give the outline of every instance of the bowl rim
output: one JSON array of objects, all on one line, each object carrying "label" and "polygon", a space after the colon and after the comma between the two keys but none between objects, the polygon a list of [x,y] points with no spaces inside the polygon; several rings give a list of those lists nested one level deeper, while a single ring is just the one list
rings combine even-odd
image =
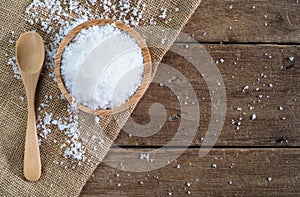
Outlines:
[{"label": "bowl rim", "polygon": [[142,54],[144,63],[144,70],[143,75],[142,82],[140,86],[136,91],[126,102],[119,106],[111,109],[93,109],[86,106],[80,103],[75,103],[78,109],[91,114],[98,115],[110,115],[115,114],[131,107],[138,103],[138,102],[144,94],[149,86],[152,76],[152,67],[151,56],[148,48],[144,40],[139,33],[129,26],[121,22],[113,20],[107,19],[93,19],[95,20],[90,20],[83,23],[79,25],[70,31],[64,38],[61,42],[57,51],[54,63],[54,70],[56,77],[58,86],[61,92],[65,97],[69,103],[74,103],[75,100],[71,95],[67,89],[64,82],[63,78],[61,74],[61,62],[64,51],[66,47],[73,39],[76,35],[84,29],[86,29],[92,26],[102,26],[110,24],[114,24],[117,28],[124,32],[129,34],[137,43],[141,49]]}]

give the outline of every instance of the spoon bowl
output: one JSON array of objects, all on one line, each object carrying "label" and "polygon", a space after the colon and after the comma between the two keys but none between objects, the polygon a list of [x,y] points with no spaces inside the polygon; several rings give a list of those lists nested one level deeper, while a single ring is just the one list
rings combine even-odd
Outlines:
[{"label": "spoon bowl", "polygon": [[45,50],[43,41],[41,37],[38,33],[32,32],[27,32],[23,34],[22,34],[18,40],[16,47],[16,53],[18,65],[20,70],[26,73],[33,73],[40,72],[43,65],[44,60]]},{"label": "spoon bowl", "polygon": [[20,36],[16,44],[16,57],[18,65],[22,78],[26,93],[28,104],[28,114],[26,136],[25,140],[24,161],[24,175],[27,180],[32,181],[36,181],[40,178],[41,174],[41,165],[39,149],[36,127],[34,105],[35,95],[37,84],[43,64],[44,60],[45,53],[45,49],[43,40],[39,34],[35,32],[26,32]]}]

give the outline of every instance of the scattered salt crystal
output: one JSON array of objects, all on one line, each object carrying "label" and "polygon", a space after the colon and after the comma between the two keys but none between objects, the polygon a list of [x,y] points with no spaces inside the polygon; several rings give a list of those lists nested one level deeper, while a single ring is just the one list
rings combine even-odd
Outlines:
[{"label": "scattered salt crystal", "polygon": [[229,5],[229,8],[227,9],[232,10],[233,6],[234,5]]},{"label": "scattered salt crystal", "polygon": [[144,185],[144,182],[143,181],[139,181],[139,182],[140,185]]},{"label": "scattered salt crystal", "polygon": [[152,17],[149,22],[150,25],[155,26],[157,24],[153,17]]},{"label": "scattered salt crystal", "polygon": [[250,118],[251,120],[255,120],[256,118],[256,114],[252,114]]},{"label": "scattered salt crystal", "polygon": [[100,118],[100,117],[96,115],[95,118],[95,123],[98,124],[99,124]]},{"label": "scattered salt crystal", "polygon": [[187,187],[191,187],[192,186],[192,182],[187,182],[186,185]]},{"label": "scattered salt crystal", "polygon": [[14,76],[15,78],[20,80],[21,78],[21,77],[17,64],[16,60],[16,56],[11,57],[13,58],[9,58],[7,64],[11,66],[12,66],[13,72],[14,72]]},{"label": "scattered salt crystal", "polygon": [[180,164],[177,164],[176,167],[178,169],[182,168],[181,167]]},{"label": "scattered salt crystal", "polygon": [[169,195],[167,196],[172,196],[172,193],[170,192],[166,193]]},{"label": "scattered salt crystal", "polygon": [[24,102],[24,96],[20,96],[21,103],[22,102]]},{"label": "scattered salt crystal", "polygon": [[283,109],[283,107],[282,106],[278,106],[278,110],[282,111]]},{"label": "scattered salt crystal", "polygon": [[269,86],[271,89],[273,86],[273,84],[270,83]]},{"label": "scattered salt crystal", "polygon": [[212,164],[211,167],[213,168],[217,168],[217,165],[216,164]]},{"label": "scattered salt crystal", "polygon": [[249,89],[249,86],[247,85],[243,87],[243,92],[244,92]]},{"label": "scattered salt crystal", "polygon": [[202,36],[206,36],[207,34],[207,32],[203,32],[202,35]]},{"label": "scattered salt crystal", "polygon": [[189,191],[187,191],[187,194],[191,194],[191,192]]},{"label": "scattered salt crystal", "polygon": [[175,12],[179,12],[180,9],[177,7],[175,8]]},{"label": "scattered salt crystal", "polygon": [[268,177],[267,179],[270,183],[272,181],[272,177]]},{"label": "scattered salt crystal", "polygon": [[242,111],[242,108],[241,107],[237,107],[236,110],[238,111]]},{"label": "scattered salt crystal", "polygon": [[119,183],[115,186],[120,187],[121,185],[121,183]]},{"label": "scattered salt crystal", "polygon": [[289,59],[291,62],[294,61],[294,57],[289,57]]},{"label": "scattered salt crystal", "polygon": [[162,38],[161,43],[164,44],[166,43],[167,39],[168,38]]},{"label": "scattered salt crystal", "polygon": [[166,11],[167,13],[167,8],[162,7],[160,10],[162,12],[161,15],[157,16],[160,18],[165,19],[167,16]]},{"label": "scattered salt crystal", "polygon": [[218,60],[222,63],[223,63],[226,61],[222,58]]},{"label": "scattered salt crystal", "polygon": [[147,160],[148,163],[150,161],[150,157],[149,153],[140,153],[139,158],[139,159],[146,160]]}]

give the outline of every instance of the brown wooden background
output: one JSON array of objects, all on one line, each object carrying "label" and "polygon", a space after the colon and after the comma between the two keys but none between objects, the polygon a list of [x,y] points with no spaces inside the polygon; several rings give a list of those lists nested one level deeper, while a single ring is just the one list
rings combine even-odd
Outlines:
[{"label": "brown wooden background", "polygon": [[[172,52],[168,52],[162,62],[167,63],[183,73],[190,81],[197,93],[201,115],[198,131],[191,145],[185,153],[173,162],[163,168],[154,171],[141,173],[133,173],[114,169],[105,164],[99,166],[82,191],[81,196],[168,196],[169,192],[174,196],[300,196],[300,190],[300,53],[300,1],[294,0],[241,0],[237,1],[229,0],[204,0],[186,26],[183,31],[196,39],[209,51],[214,60],[224,59],[224,63],[219,63],[218,67],[225,82],[227,97],[227,113],[224,127],[221,135],[212,151],[202,159],[198,155],[202,140],[206,133],[210,117],[210,99],[208,89],[204,80],[200,74],[196,72],[187,60]],[[160,102],[166,107],[169,118],[179,113],[179,104],[175,95],[165,87],[161,87],[157,84],[152,84],[148,91],[132,115],[133,119],[138,123],[145,124],[149,122],[148,107],[155,102]],[[126,132],[122,131],[116,141],[118,145],[141,152],[163,146],[174,137],[180,122],[179,120],[168,120],[159,132],[152,136],[147,138],[130,137]],[[179,39],[174,45],[194,47],[200,43],[182,43]],[[232,118],[237,121],[242,116],[240,130],[236,129],[237,125],[231,123]],[[242,87],[249,84],[250,90],[243,94]],[[254,112],[258,118],[252,122],[249,117]],[[249,105],[254,106],[256,110],[250,111]],[[174,147],[174,151],[179,151],[182,147]],[[112,149],[109,154],[113,152],[119,154],[117,150]],[[256,87],[260,87],[259,92],[252,89]],[[192,182],[191,187],[187,186],[187,182]],[[258,99],[258,95],[263,95],[263,99]],[[283,106],[283,110],[278,110],[279,106]],[[212,164],[216,164],[217,168],[212,168]],[[235,110],[242,106],[242,111]],[[267,77],[260,76],[262,72]],[[293,62],[288,58],[294,57]],[[274,87],[269,87],[270,82]],[[181,168],[176,168],[179,163]]]}]

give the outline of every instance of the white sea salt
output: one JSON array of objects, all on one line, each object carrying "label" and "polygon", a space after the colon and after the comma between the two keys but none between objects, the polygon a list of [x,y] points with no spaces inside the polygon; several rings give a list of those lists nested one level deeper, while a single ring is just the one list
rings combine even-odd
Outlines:
[{"label": "white sea salt", "polygon": [[161,11],[161,15],[157,16],[160,18],[165,19],[167,16],[166,12],[167,14],[167,8],[163,7],[159,10]]},{"label": "white sea salt", "polygon": [[191,187],[192,186],[192,182],[187,182],[186,185],[187,187]]},{"label": "white sea salt", "polygon": [[22,102],[24,102],[24,96],[20,96],[21,103]]},{"label": "white sea salt", "polygon": [[76,102],[83,104],[93,109],[101,109],[114,108],[119,106],[126,102],[135,92],[141,84],[144,69],[143,58],[140,48],[136,42],[131,36],[112,25],[94,26],[81,31],[75,38],[66,48],[63,54],[61,70],[65,84],[71,95],[75,98]]},{"label": "white sea salt", "polygon": [[255,120],[257,116],[255,115],[257,114],[252,114],[250,118],[251,120]]},{"label": "white sea salt", "polygon": [[149,153],[140,153],[139,158],[139,159],[146,160],[147,160],[148,163],[150,161],[150,157]]},{"label": "white sea salt", "polygon": [[292,63],[294,61],[294,57],[290,56],[292,57],[289,57],[289,59]]},{"label": "white sea salt", "polygon": [[243,92],[244,92],[249,89],[249,86],[247,85],[243,87]]}]

